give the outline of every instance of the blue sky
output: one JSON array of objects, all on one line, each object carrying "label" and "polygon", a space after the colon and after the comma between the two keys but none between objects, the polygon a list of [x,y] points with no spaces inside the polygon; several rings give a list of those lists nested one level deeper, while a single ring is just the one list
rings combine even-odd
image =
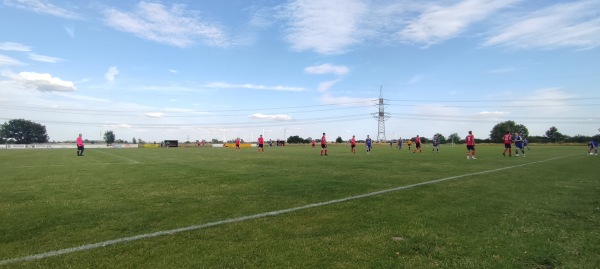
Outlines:
[{"label": "blue sky", "polygon": [[463,138],[470,129],[478,138],[486,138],[496,123],[511,120],[527,126],[531,135],[541,135],[553,125],[566,135],[596,135],[600,127],[600,0],[559,1],[537,0],[456,0],[422,1],[361,0],[229,1],[110,1],[0,0],[0,121],[22,118],[44,124],[52,141],[74,140],[79,132],[87,139],[100,139],[105,131],[112,130],[118,139],[156,141],[167,139],[190,140],[236,138],[254,141],[260,133],[273,140],[295,135],[317,138],[325,131],[329,138],[378,137],[378,124],[371,114],[379,111],[375,104],[382,89],[390,117],[386,122],[386,138],[459,134]]}]

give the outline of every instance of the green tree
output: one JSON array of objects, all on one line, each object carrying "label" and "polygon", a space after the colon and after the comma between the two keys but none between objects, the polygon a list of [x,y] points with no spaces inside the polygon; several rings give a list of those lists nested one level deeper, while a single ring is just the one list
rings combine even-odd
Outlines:
[{"label": "green tree", "polygon": [[446,141],[449,141],[451,143],[456,143],[460,142],[461,139],[460,138],[457,133],[453,133],[448,136],[448,140]]},{"label": "green tree", "polygon": [[305,142],[305,140],[297,135],[295,136],[291,136],[287,139],[287,143],[295,143],[300,144]]},{"label": "green tree", "polygon": [[110,130],[111,131],[106,131],[104,135],[104,139],[107,144],[113,144],[115,141],[115,134]]},{"label": "green tree", "polygon": [[438,133],[437,132],[434,136],[434,137],[437,136],[439,141],[441,144],[445,144],[447,141],[447,140],[442,134]]},{"label": "green tree", "polygon": [[14,119],[0,125],[0,140],[5,141],[10,138],[14,139],[16,143],[22,144],[39,143],[43,143],[48,142],[49,138],[45,126],[28,120],[20,119]]},{"label": "green tree", "polygon": [[558,131],[558,130],[555,126],[551,126],[545,133],[545,135],[550,141],[551,142],[555,143],[553,142],[563,141],[565,137],[565,135],[564,135]]},{"label": "green tree", "polygon": [[137,144],[137,141],[135,137],[133,137],[132,142],[133,144]]},{"label": "green tree", "polygon": [[495,125],[492,129],[490,133],[490,140],[493,142],[497,143],[501,143],[502,142],[502,138],[506,132],[514,133],[515,132],[524,133],[522,134],[526,137],[530,136],[528,130],[526,126],[521,124],[517,124],[513,121],[509,120],[508,121],[502,122]]},{"label": "green tree", "polygon": [[339,136],[338,136],[335,141],[337,142],[335,143],[342,143],[345,141]]}]

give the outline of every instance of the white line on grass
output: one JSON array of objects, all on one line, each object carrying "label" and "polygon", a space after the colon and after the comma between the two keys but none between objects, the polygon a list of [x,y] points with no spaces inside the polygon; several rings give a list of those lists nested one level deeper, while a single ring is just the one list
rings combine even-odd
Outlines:
[{"label": "white line on grass", "polygon": [[[68,166],[73,168],[74,164],[50,164],[46,165],[40,164],[42,165],[32,165],[20,166],[10,167],[13,168],[34,168],[53,167],[64,167]],[[124,164],[122,163],[87,163],[81,164],[77,163],[76,165],[77,167],[86,166],[91,166],[110,165],[115,165]],[[130,164],[125,164],[128,165],[132,165]]]},{"label": "white line on grass", "polygon": [[125,157],[120,156],[113,154],[100,150],[95,150],[95,152],[99,152],[109,155],[119,158],[132,162],[132,163],[139,164],[139,162]]},{"label": "white line on grass", "polygon": [[415,187],[433,184],[455,179],[485,174],[541,163],[564,158],[576,156],[581,154],[564,156],[518,165],[490,170],[461,175],[434,180],[368,193],[319,203],[315,203],[297,207],[245,216],[237,218],[228,219],[204,224],[191,226],[169,230],[161,231],[133,236],[120,238],[69,248],[32,255],[2,260],[0,260],[0,265],[5,265],[20,262],[30,261],[77,252],[86,250],[90,250],[121,243],[134,241],[167,235],[171,235],[183,232],[195,230],[227,224],[235,223],[272,216],[275,216],[291,212],[345,202],[402,190],[409,189]]}]

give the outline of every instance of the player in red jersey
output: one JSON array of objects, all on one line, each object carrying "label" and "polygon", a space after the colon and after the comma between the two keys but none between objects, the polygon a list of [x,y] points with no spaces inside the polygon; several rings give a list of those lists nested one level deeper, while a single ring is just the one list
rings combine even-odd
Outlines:
[{"label": "player in red jersey", "polygon": [[351,148],[351,152],[354,154],[356,154],[356,142],[355,137],[353,134],[351,141],[350,139]]},{"label": "player in red jersey", "polygon": [[264,152],[264,139],[262,135],[260,135],[258,139],[258,152]]},{"label": "player in red jersey", "polygon": [[476,159],[475,156],[475,143],[474,136],[472,133],[472,131],[469,131],[468,134],[465,139],[466,140],[467,154],[467,159],[472,158],[472,159]]},{"label": "player in red jersey", "polygon": [[418,149],[420,153],[422,153],[421,146],[421,139],[419,135],[417,135],[415,139],[415,148],[413,152],[413,153],[417,153],[416,152]]},{"label": "player in red jersey", "polygon": [[238,138],[240,137],[236,138],[235,144],[236,146],[236,150],[237,152],[240,148],[240,138]]},{"label": "player in red jersey", "polygon": [[312,140],[312,148],[315,148],[316,146],[316,142],[313,138]]},{"label": "player in red jersey", "polygon": [[327,148],[326,135],[324,132],[323,135],[321,139],[321,148],[322,146],[321,152],[321,156],[328,156],[327,153]]},{"label": "player in red jersey", "polygon": [[510,131],[507,131],[505,135],[503,136],[502,140],[504,141],[505,149],[504,148],[503,156],[506,156],[505,152],[506,154],[507,150],[509,153],[509,157],[512,157],[512,151],[511,147],[512,141],[512,137],[510,133]]}]

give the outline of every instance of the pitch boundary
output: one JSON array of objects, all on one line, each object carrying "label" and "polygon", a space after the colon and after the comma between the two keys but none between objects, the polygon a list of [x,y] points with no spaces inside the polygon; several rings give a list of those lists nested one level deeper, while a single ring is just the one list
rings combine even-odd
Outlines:
[{"label": "pitch boundary", "polygon": [[[91,250],[112,245],[157,237],[167,235],[171,235],[183,232],[196,230],[223,225],[228,224],[235,223],[293,212],[312,208],[319,207],[365,198],[408,189],[421,186],[429,185],[451,180],[485,174],[493,173],[506,170],[570,157],[581,155],[582,154],[575,154],[547,159],[533,162],[489,170],[454,176],[392,188],[344,198],[338,199],[280,210],[267,212],[213,222],[174,229],[161,231],[133,236],[120,238],[58,250],[32,255],[0,260],[0,265],[5,265],[20,262],[32,261],[87,250]],[[113,155],[117,157],[121,156]],[[120,157],[126,159],[128,158]]]}]

